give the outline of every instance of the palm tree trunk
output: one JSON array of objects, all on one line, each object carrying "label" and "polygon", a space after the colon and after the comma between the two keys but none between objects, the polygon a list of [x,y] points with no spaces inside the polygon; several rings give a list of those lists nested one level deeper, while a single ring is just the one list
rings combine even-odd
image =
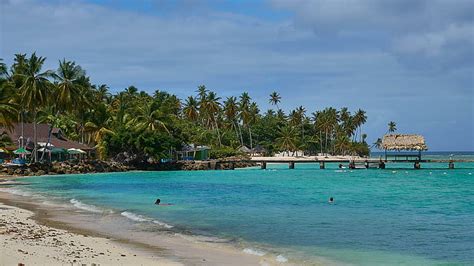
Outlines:
[{"label": "palm tree trunk", "polygon": [[237,123],[240,134],[241,145],[244,146],[243,136],[241,128],[239,123]]},{"label": "palm tree trunk", "polygon": [[327,150],[328,136],[328,132],[326,128],[325,133],[325,152],[327,156]]},{"label": "palm tree trunk", "polygon": [[237,138],[239,140],[240,144],[240,146],[243,146],[243,143],[241,141],[238,129],[238,126],[236,122],[234,121],[232,124],[232,126],[236,132]]},{"label": "palm tree trunk", "polygon": [[53,124],[49,124],[48,135],[48,140],[45,147],[43,147],[43,151],[40,159],[41,162],[43,160],[46,149],[50,146],[51,136],[52,134]]},{"label": "palm tree trunk", "polygon": [[319,142],[320,148],[320,152],[322,155],[322,146],[323,148],[322,141],[322,132],[320,129],[319,133],[320,137]]},{"label": "palm tree trunk", "polygon": [[218,138],[219,146],[220,148],[222,145],[221,138],[218,124],[216,118],[215,120],[215,116],[214,115],[214,120],[216,128]]},{"label": "palm tree trunk", "polygon": [[252,127],[248,126],[249,131],[250,143],[250,149],[253,149],[253,142],[251,128]]},{"label": "palm tree trunk", "polygon": [[34,129],[33,127],[34,134],[34,138],[33,145],[34,143],[33,154],[33,161],[36,163],[38,161],[37,154],[37,114],[35,109],[33,109],[34,119]]},{"label": "palm tree trunk", "polygon": [[21,112],[21,116],[20,114],[21,118],[21,142],[20,147],[24,147],[24,117],[23,119],[24,114],[24,110],[22,108]]}]

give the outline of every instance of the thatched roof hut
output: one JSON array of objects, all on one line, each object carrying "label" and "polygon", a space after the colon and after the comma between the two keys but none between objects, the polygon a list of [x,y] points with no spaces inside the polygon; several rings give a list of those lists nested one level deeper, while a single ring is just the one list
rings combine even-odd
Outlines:
[{"label": "thatched roof hut", "polygon": [[383,137],[383,138],[381,147],[386,150],[409,150],[424,151],[428,149],[427,145],[425,144],[425,140],[423,136],[419,135],[411,134],[390,134]]}]

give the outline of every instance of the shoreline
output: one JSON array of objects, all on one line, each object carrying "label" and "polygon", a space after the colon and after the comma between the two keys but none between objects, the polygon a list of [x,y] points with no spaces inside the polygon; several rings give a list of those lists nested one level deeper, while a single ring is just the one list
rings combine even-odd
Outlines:
[{"label": "shoreline", "polygon": [[[46,256],[48,252],[37,252],[33,255],[29,254],[30,262],[43,261],[48,264],[75,263],[99,263],[103,265],[118,262],[123,264],[146,265],[273,265],[283,264],[272,254],[262,256],[251,254],[228,243],[206,239],[198,239],[191,236],[180,235],[171,231],[158,233],[140,232],[131,227],[126,230],[120,231],[128,226],[119,226],[118,232],[114,233],[112,218],[107,216],[100,218],[96,217],[92,214],[88,214],[80,210],[72,210],[37,202],[32,202],[32,197],[21,196],[6,192],[0,192],[0,207],[13,208],[15,213],[10,220],[16,220],[17,216],[25,215],[29,216],[20,218],[35,224],[43,230],[56,230],[66,234],[76,242],[82,242],[84,238],[97,240],[97,244],[87,242],[91,249],[97,250],[105,245],[113,247],[121,252],[118,261],[92,261],[98,256],[87,255],[83,258],[74,258],[70,256],[62,257],[55,262]],[[4,252],[15,259],[9,261],[15,264],[26,256],[16,250],[26,250],[29,246],[26,242],[19,242]],[[6,222],[7,226],[14,226],[13,222]],[[61,251],[62,255],[66,253],[66,249]],[[128,260],[135,259],[129,263],[124,258]],[[12,242],[8,238],[6,243]],[[293,265],[286,262],[285,265]],[[3,240],[5,236],[1,235]]]},{"label": "shoreline", "polygon": [[16,206],[2,195],[0,201],[0,240],[2,244],[2,249],[0,259],[0,264],[4,265],[29,264],[53,265],[76,264],[80,265],[84,264],[111,265],[115,264],[138,265],[147,265],[156,264],[169,266],[182,264],[160,256],[153,255],[139,248],[133,248],[129,245],[80,230],[66,230],[48,223],[39,222],[38,214],[24,208]]}]

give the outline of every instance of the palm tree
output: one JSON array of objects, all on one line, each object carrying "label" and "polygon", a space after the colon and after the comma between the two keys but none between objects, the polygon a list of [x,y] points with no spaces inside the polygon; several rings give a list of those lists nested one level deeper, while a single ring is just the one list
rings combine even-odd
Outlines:
[{"label": "palm tree", "polygon": [[366,112],[363,110],[361,109],[357,109],[359,110],[355,113],[354,118],[355,121],[353,122],[355,123],[356,131],[359,130],[359,136],[361,137],[360,142],[362,142],[362,136],[361,132],[362,130],[362,126],[367,120]]},{"label": "palm tree", "polygon": [[296,148],[296,143],[297,141],[294,132],[294,128],[290,126],[286,126],[279,129],[279,137],[276,138],[277,145],[283,150],[281,151],[287,151],[289,156],[289,151],[294,151]]},{"label": "palm tree", "polygon": [[13,101],[14,97],[14,92],[11,87],[9,83],[6,81],[0,84],[0,127],[4,127],[11,128],[13,127],[13,122],[15,118],[17,111],[17,104]]},{"label": "palm tree", "polygon": [[277,109],[280,109],[278,105],[281,101],[281,96],[275,91],[270,94],[269,104],[270,102],[272,105],[276,105]]},{"label": "palm tree", "polygon": [[392,121],[391,120],[388,124],[388,128],[389,126],[388,131],[390,133],[395,132],[397,130],[396,125],[396,123]]},{"label": "palm tree", "polygon": [[207,98],[205,102],[206,107],[205,108],[208,115],[208,120],[209,120],[208,124],[211,124],[211,127],[216,129],[219,145],[220,146],[222,146],[217,116],[220,111],[220,105],[219,101],[221,98],[216,96],[218,95],[214,92],[212,91],[208,93]]},{"label": "palm tree", "polygon": [[372,147],[375,147],[380,150],[384,149],[382,147],[382,140],[383,139],[379,138],[376,140],[377,141],[373,143]]},{"label": "palm tree", "polygon": [[133,123],[138,131],[148,131],[152,132],[156,130],[163,130],[170,133],[166,125],[169,119],[168,119],[167,115],[162,112],[158,109],[154,109],[151,103],[138,107],[139,115],[134,119],[130,120],[130,123]]},{"label": "palm tree", "polygon": [[304,139],[304,124],[306,116],[305,113],[306,113],[306,109],[302,106],[299,106],[296,110],[298,116],[299,122],[301,128],[302,140]]},{"label": "palm tree", "polygon": [[197,101],[193,96],[189,96],[186,100],[183,110],[183,113],[185,117],[191,121],[195,121],[197,120],[199,116],[199,112],[198,110],[199,106]]},{"label": "palm tree", "polygon": [[56,74],[54,74],[54,79],[58,82],[56,87],[57,89],[57,96],[55,102],[57,106],[57,111],[60,112],[67,110],[69,111],[74,109],[74,107],[82,105],[85,102],[81,99],[83,98],[82,79],[85,75],[85,71],[78,65],[77,66],[75,62],[63,60],[59,62],[59,67]]},{"label": "palm tree", "polygon": [[52,85],[48,78],[53,76],[53,72],[49,70],[44,72],[40,72],[46,58],[42,57],[37,57],[34,52],[26,62],[25,69],[25,73],[15,73],[22,80],[22,84],[20,88],[22,105],[29,109],[33,113],[34,133],[34,138],[33,161],[38,162],[37,153],[37,110],[46,104],[51,96]]},{"label": "palm tree", "polygon": [[224,103],[224,114],[227,121],[231,124],[231,128],[235,130],[237,135],[237,140],[238,138],[240,142],[240,146],[243,146],[242,140],[240,137],[238,124],[237,120],[238,114],[238,108],[237,101],[236,97],[232,96],[233,97],[228,97]]},{"label": "palm tree", "polygon": [[96,95],[95,99],[100,102],[110,103],[111,99],[111,95],[108,90],[109,89],[107,85],[106,84],[102,84],[98,86],[99,87],[94,86],[95,91],[95,95]]},{"label": "palm tree", "polygon": [[[251,118],[250,103],[251,99],[248,93],[244,92],[240,95],[239,100],[239,104],[240,118],[242,122],[242,126],[248,128],[249,122]],[[251,131],[249,130],[250,143],[252,147]]]}]

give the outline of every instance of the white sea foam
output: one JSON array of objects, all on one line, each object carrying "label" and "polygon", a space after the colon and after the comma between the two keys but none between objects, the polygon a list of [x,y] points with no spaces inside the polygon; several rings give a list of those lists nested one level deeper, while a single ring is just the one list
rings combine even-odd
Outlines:
[{"label": "white sea foam", "polygon": [[0,188],[0,191],[12,194],[23,196],[30,197],[28,196],[32,196],[35,194],[26,191],[14,188]]},{"label": "white sea foam", "polygon": [[146,222],[151,220],[146,218],[145,217],[131,212],[125,211],[121,213],[121,215],[130,219],[134,221],[142,222]]},{"label": "white sea foam", "polygon": [[157,224],[164,227],[168,229],[173,228],[173,226],[160,221],[154,220],[153,219],[153,223]]},{"label": "white sea foam", "polygon": [[96,213],[103,213],[104,211],[96,206],[92,205],[86,204],[80,201],[75,199],[71,199],[70,202],[72,204],[77,208],[88,211]]},{"label": "white sea foam", "polygon": [[276,261],[282,263],[288,262],[288,259],[282,255],[281,254],[276,257]]},{"label": "white sea foam", "polygon": [[249,254],[259,256],[264,256],[266,253],[262,251],[254,249],[249,248],[245,248],[244,250],[243,248],[243,252]]},{"label": "white sea foam", "polygon": [[173,228],[173,226],[157,220],[153,220],[144,216],[137,214],[136,214],[132,212],[125,211],[121,213],[121,215],[131,220],[138,222],[151,222],[153,223],[161,226],[168,229]]}]

